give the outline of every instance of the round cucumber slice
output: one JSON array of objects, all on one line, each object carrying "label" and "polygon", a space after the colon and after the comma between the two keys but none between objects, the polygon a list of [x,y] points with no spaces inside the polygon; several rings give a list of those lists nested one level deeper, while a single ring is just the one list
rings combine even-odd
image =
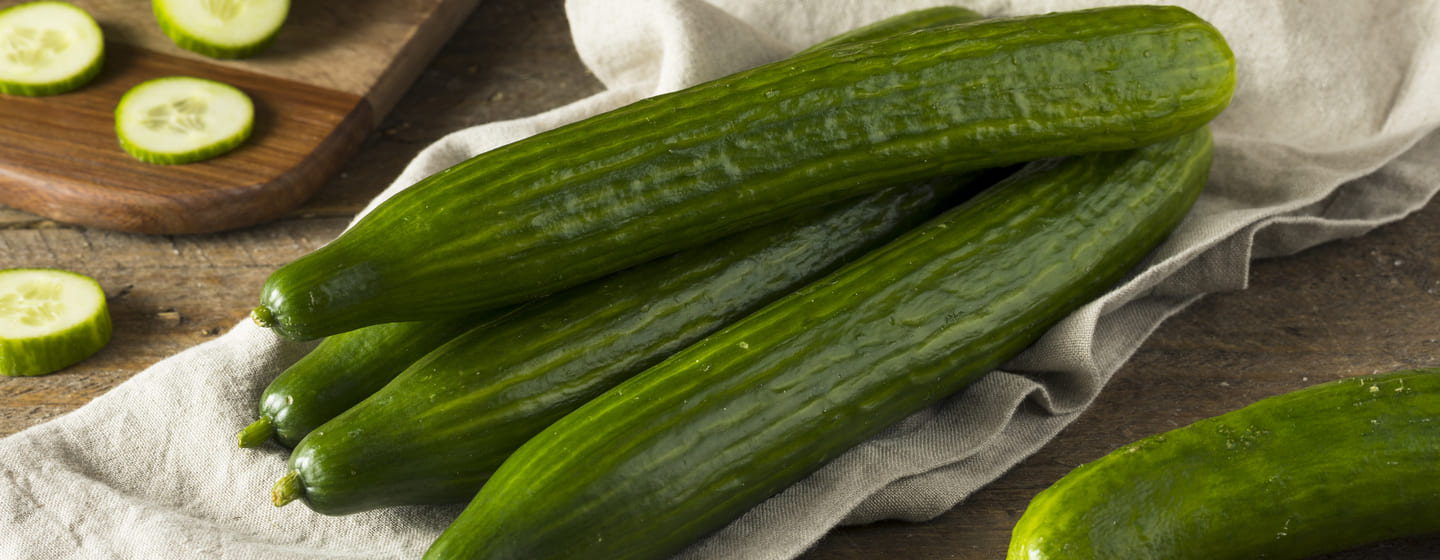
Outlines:
[{"label": "round cucumber slice", "polygon": [[103,290],[94,280],[84,275],[58,269],[0,269],[0,376],[34,376],[48,374],[76,363],[94,354],[110,341],[112,324]]},{"label": "round cucumber slice", "polygon": [[37,1],[17,5],[0,10],[0,93],[31,96],[53,95],[73,90],[87,83],[99,73],[103,62],[104,45],[102,31],[94,19],[84,10],[66,2],[52,1]]},{"label": "round cucumber slice", "polygon": [[248,138],[253,126],[254,108],[250,98],[238,89],[226,84],[206,79],[183,76],[173,76],[146,81],[130,89],[121,99],[115,111],[116,131],[122,148],[138,160],[158,164],[183,164],[211,158],[234,149]]},{"label": "round cucumber slice", "polygon": [[152,0],[152,7],[160,28],[174,43],[182,48],[210,57],[225,59],[245,58],[259,53],[271,44],[285,22],[289,7],[289,0]]}]

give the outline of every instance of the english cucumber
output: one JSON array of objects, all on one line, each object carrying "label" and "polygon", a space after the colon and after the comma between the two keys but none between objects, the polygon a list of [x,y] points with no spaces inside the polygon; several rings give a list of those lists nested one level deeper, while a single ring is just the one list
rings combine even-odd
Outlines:
[{"label": "english cucumber", "polygon": [[1138,149],[1038,162],[930,222],[680,352],[592,400],[536,435],[506,460],[425,556],[429,559],[470,558],[543,560],[564,558],[663,559],[733,519],[889,425],[956,392],[1028,346],[1054,324],[1114,285],[1178,224],[1204,187],[1213,153],[1209,130],[1203,129]]},{"label": "english cucumber", "polygon": [[1234,59],[1223,38],[1212,26],[1184,9],[1170,7],[1128,6],[954,25],[821,49],[671,94],[658,96],[487,152],[430,177],[387,200],[330,244],[277,270],[266,281],[254,320],[292,339],[311,339],[377,323],[429,319],[527,300],[809,208],[912,180],[1060,155],[1132,148],[1201,127],[1225,107],[1234,88]]},{"label": "english cucumber", "polygon": [[1440,532],[1440,410],[1440,369],[1423,369],[1341,379],[1264,399],[1238,410],[1135,442],[1072,471],[1035,497],[1015,527],[1007,558],[1011,560],[1161,559],[1168,560],[1237,558],[1300,559],[1396,537]]},{"label": "english cucumber", "polygon": [[443,320],[375,325],[329,337],[267,385],[258,402],[258,420],[237,433],[239,447],[256,447],[273,438],[283,446],[294,447],[310,432],[377,391],[415,361],[454,337],[503,313],[481,313]]},{"label": "english cucumber", "polygon": [[297,445],[289,461],[290,472],[276,485],[274,496],[277,506],[302,496],[310,509],[335,516],[384,506],[467,502],[501,462],[525,441],[583,403],[691,343],[803,285],[940,212],[966,181],[947,179],[885,191],[747,231],[700,248],[684,251],[537,301],[509,317],[464,333],[422,358],[373,395],[313,431]]},{"label": "english cucumber", "polygon": [[[479,317],[375,325],[328,337],[318,347],[272,382],[261,396],[258,420],[236,435],[241,447],[258,446],[273,435],[282,445],[293,447],[309,432],[377,391],[415,361],[451,338],[498,315],[483,312]],[[965,8],[940,7],[901,14],[835,37],[812,49],[840,43],[873,39],[899,32],[976,20],[980,15]],[[310,485],[317,495],[325,493],[316,476],[310,476],[317,481]],[[696,275],[672,269],[660,273],[692,277]],[[494,465],[471,465],[470,469],[488,472]],[[704,264],[700,257],[688,257],[698,266]],[[516,348],[506,348],[506,355],[515,355]],[[313,470],[321,469],[320,461],[315,459]],[[321,508],[331,500],[317,499]],[[484,337],[481,333],[471,332],[470,338]],[[871,204],[873,211],[880,211],[880,206]],[[726,246],[733,251],[736,247],[727,241]],[[450,362],[464,364],[451,357]],[[716,262],[707,267],[720,267]],[[522,348],[534,348],[521,343]]]}]

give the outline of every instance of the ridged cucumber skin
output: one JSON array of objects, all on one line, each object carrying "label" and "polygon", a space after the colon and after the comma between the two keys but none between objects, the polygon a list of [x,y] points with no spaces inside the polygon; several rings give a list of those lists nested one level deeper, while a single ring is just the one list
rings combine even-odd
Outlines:
[{"label": "ridged cucumber skin", "polygon": [[789,486],[878,431],[959,390],[1030,345],[1051,326],[1116,283],[1181,221],[1206,182],[1213,149],[1207,127],[1142,149],[1037,162],[958,207],[805,288],[720,331],[587,403],[526,443],[502,465],[452,525],[432,545],[425,558],[546,559],[550,558],[663,559]]},{"label": "ridged cucumber skin", "polygon": [[[327,337],[311,352],[274,380],[260,396],[259,416],[265,424],[247,429],[257,433],[241,433],[241,446],[257,446],[265,440],[261,435],[273,436],[280,444],[292,448],[311,431],[373,394],[420,358],[460,334],[499,316],[504,313],[480,313],[475,315],[435,320],[373,325]],[[956,7],[938,7],[901,14],[834,37],[803,52],[841,43],[876,39],[895,33],[977,20],[982,16],[972,10]],[[878,211],[880,202],[873,201],[869,204]],[[476,332],[471,337],[483,336]]]},{"label": "ridged cucumber skin", "polygon": [[254,318],[287,338],[311,339],[375,323],[420,320],[530,299],[812,207],[912,180],[1063,155],[1133,148],[1205,125],[1227,105],[1234,87],[1234,58],[1222,36],[1209,24],[1181,8],[1129,6],[953,25],[819,50],[636,103],[492,150],[438,173],[393,196],[328,245],[278,269],[266,281]]},{"label": "ridged cucumber skin", "polygon": [[[365,463],[371,481],[419,456],[446,455],[449,449],[409,453],[386,464],[379,453],[436,443],[406,441],[337,453],[324,442],[350,430],[319,436],[297,451],[306,466],[298,481],[312,480],[313,507],[334,515],[401,503],[434,503],[467,501],[500,460],[528,437],[582,402],[577,384],[584,381],[586,392],[595,394],[700,336],[777,296],[778,286],[793,285],[843,261],[835,255],[802,254],[808,250],[853,253],[893,227],[907,225],[957,190],[965,178],[946,178],[840,204],[806,219],[717,242],[723,249],[697,250],[669,257],[670,264],[652,265],[564,292],[560,302],[525,310],[526,317],[492,335],[484,326],[495,313],[480,317],[375,325],[329,337],[272,383],[261,397],[260,416],[281,445],[293,448],[311,431],[375,393],[420,358],[468,329],[465,337],[427,359],[426,375],[469,370],[486,363],[492,374],[482,378],[470,374],[449,395],[467,394],[488,384],[520,379],[522,370],[498,374],[501,362],[515,368],[529,350],[551,348],[551,361],[528,374],[543,377],[535,389],[551,384],[570,387],[565,393],[542,391],[525,403],[494,398],[476,404],[480,409],[517,408],[524,413],[509,415],[494,413],[481,422],[468,413],[455,420],[481,429],[502,431],[471,443],[488,461],[464,461],[447,469],[450,473],[404,472],[392,477],[426,484],[422,493],[386,490],[385,484],[323,476],[328,465]],[[965,8],[943,7],[901,14],[832,38],[825,45],[878,38],[893,33],[976,20],[980,15]],[[351,424],[374,435],[387,420],[374,420],[394,411],[370,408],[378,397],[347,416]],[[704,300],[671,314],[641,300],[648,294],[661,294],[678,302]],[[602,355],[562,351],[566,339],[581,348],[585,341],[624,336],[597,346]],[[777,259],[788,251],[808,261],[785,267]],[[413,374],[386,393],[402,394],[418,374]],[[493,342],[505,332],[515,339],[495,350]],[[400,409],[421,410],[434,405],[427,400]],[[762,270],[746,273],[744,258]],[[353,457],[367,451],[378,453],[361,461]],[[741,292],[749,282],[760,286],[754,292]],[[356,500],[362,494],[378,494],[381,498]],[[647,270],[660,275],[661,281],[646,278]],[[538,332],[523,334],[524,326],[538,327]],[[438,384],[414,389],[432,392]],[[841,231],[826,232],[827,223]],[[709,283],[684,287],[689,281]],[[261,438],[250,435],[252,446]],[[437,418],[435,424],[454,423]]]},{"label": "ridged cucumber skin", "polygon": [[[432,321],[378,324],[325,338],[315,348],[273,380],[260,395],[257,415],[267,422],[272,438],[284,447],[294,447],[311,431],[363,400],[384,386],[417,360],[458,335],[504,313],[492,312]],[[253,447],[265,440],[255,436],[248,446],[242,436],[242,446]]]},{"label": "ridged cucumber skin", "polygon": [[467,502],[509,454],[534,435],[590,399],[718,329],[799,288],[940,213],[969,180],[949,178],[884,191],[798,215],[787,221],[756,228],[699,248],[677,253],[535,302],[510,317],[462,334],[423,358],[378,392],[319,428],[296,447],[288,462],[311,509],[332,516],[387,506]]},{"label": "ridged cucumber skin", "polygon": [[1258,558],[1277,560],[1306,558],[1391,538],[1440,532],[1440,409],[1440,369],[1421,369],[1340,379],[1261,400],[1244,408],[1138,441],[1079,467],[1036,496],[1015,527],[1007,558],[1014,560],[1154,559],[1159,560]]}]

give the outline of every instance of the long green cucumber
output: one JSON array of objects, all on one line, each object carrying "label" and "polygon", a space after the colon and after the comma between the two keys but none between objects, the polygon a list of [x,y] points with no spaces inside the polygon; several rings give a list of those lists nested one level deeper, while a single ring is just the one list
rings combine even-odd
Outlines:
[{"label": "long green cucumber", "polygon": [[493,312],[429,321],[379,324],[327,337],[310,352],[273,380],[262,393],[257,404],[259,418],[236,435],[240,447],[257,447],[272,438],[286,447],[293,447],[312,430],[374,393],[415,361],[454,337],[503,313]]},{"label": "long green cucumber", "polygon": [[725,524],[887,426],[958,391],[1031,344],[1051,326],[1116,283],[1177,225],[1204,187],[1213,153],[1208,127],[1140,149],[1037,162],[963,204],[818,281],[695,344],[594,399],[527,442],[500,467],[451,526],[432,545],[425,558],[550,559],[569,558],[662,559]]},{"label": "long green cucumber", "polygon": [[467,502],[508,455],[531,437],[588,400],[694,342],[916,226],[949,206],[965,180],[943,180],[887,190],[747,231],[700,248],[684,251],[537,301],[512,316],[461,335],[421,359],[378,392],[320,427],[300,442],[290,457],[288,473],[277,484],[273,495],[278,506],[302,495],[315,512],[336,515],[395,505]]},{"label": "long green cucumber", "polygon": [[1422,369],[1340,379],[1264,399],[1243,408],[1135,442],[1077,468],[1034,497],[1014,529],[1007,558],[1012,560],[1159,559],[1170,560],[1239,558],[1300,559],[1401,536],[1440,533],[1440,369]]},{"label": "long green cucumber", "polygon": [[1132,148],[1201,127],[1227,106],[1235,84],[1234,58],[1219,31],[1189,12],[1175,7],[1127,6],[953,25],[821,49],[636,103],[486,152],[423,180],[387,200],[328,245],[278,269],[267,280],[253,318],[289,338],[310,339],[377,323],[434,318],[527,300],[809,208],[913,180],[1064,155]]},{"label": "long green cucumber", "polygon": [[[482,313],[477,316],[374,325],[327,337],[309,354],[275,379],[262,394],[259,403],[259,419],[236,435],[241,447],[255,447],[274,436],[284,446],[293,447],[309,432],[377,391],[415,361],[457,335],[493,318],[497,313]],[[939,7],[900,14],[834,37],[803,52],[837,44],[875,39],[896,33],[981,19],[979,13],[960,7]]]}]

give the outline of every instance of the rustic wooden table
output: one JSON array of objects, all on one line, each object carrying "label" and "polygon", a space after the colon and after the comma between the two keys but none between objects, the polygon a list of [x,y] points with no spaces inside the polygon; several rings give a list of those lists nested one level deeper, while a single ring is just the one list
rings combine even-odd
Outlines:
[{"label": "rustic wooden table", "polygon": [[[916,559],[1002,559],[1010,529],[1031,496],[1074,467],[1129,441],[1228,411],[1263,397],[1329,379],[1405,368],[1440,366],[1440,242],[1440,202],[1434,202],[1418,214],[1355,239],[1330,243],[1293,256],[1256,262],[1248,290],[1210,295],[1161,326],[1119,373],[1094,406],[1048,446],[950,512],[928,523],[889,522],[837,529],[803,557],[807,560],[895,558]],[[246,317],[268,273],[334,237],[363,205],[387,185],[418,150],[448,132],[473,124],[526,116],[597,92],[601,87],[575,56],[561,0],[485,0],[338,176],[307,203],[279,221],[243,230],[196,236],[140,236],[79,227],[0,207],[0,268],[28,266],[62,267],[94,276],[110,297],[116,330],[112,344],[84,363],[44,378],[0,379],[0,437],[72,411],[157,361],[216,336]],[[1440,535],[1382,543],[1329,557],[1335,559],[1440,559]]]}]

